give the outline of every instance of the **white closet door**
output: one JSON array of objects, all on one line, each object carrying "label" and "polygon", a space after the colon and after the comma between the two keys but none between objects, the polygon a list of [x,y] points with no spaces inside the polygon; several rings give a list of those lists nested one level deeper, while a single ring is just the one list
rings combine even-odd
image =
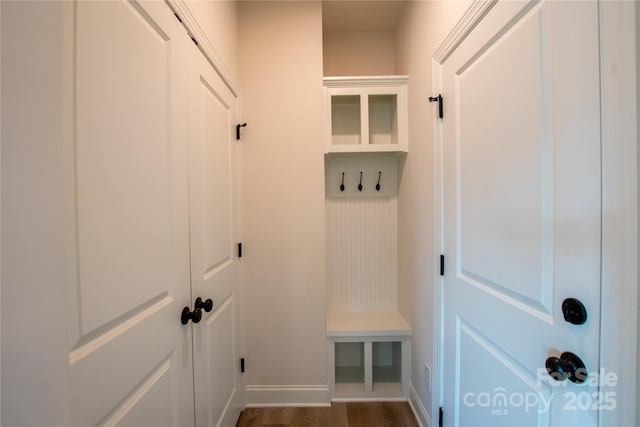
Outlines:
[{"label": "white closet door", "polygon": [[124,1],[82,2],[74,4],[74,126],[77,280],[70,291],[71,305],[71,347],[69,357],[72,378],[73,424],[78,426],[103,425],[193,425],[193,400],[190,329],[179,322],[182,307],[189,304],[188,187],[186,132],[186,59],[183,55],[190,43],[184,30],[164,2],[130,2]]},{"label": "white closet door", "polygon": [[204,301],[211,299],[213,303],[212,311],[204,312],[201,322],[193,325],[194,377],[197,426],[235,426],[243,404],[240,368],[239,288],[240,272],[237,254],[238,211],[237,207],[238,199],[237,165],[239,144],[235,139],[235,107],[236,99],[201,53],[194,47],[192,51],[195,59],[191,84],[189,150],[189,180],[191,259],[192,301],[199,297]]},{"label": "white closet door", "polygon": [[[596,2],[497,2],[443,63],[444,129],[444,202],[446,267],[444,281],[444,425],[451,426],[598,426],[599,412],[615,409],[615,382],[598,382],[600,329],[601,200],[598,7]],[[582,302],[588,313],[585,322],[576,324],[578,309],[562,310],[571,297]],[[569,363],[574,354],[584,362],[586,373]]]}]

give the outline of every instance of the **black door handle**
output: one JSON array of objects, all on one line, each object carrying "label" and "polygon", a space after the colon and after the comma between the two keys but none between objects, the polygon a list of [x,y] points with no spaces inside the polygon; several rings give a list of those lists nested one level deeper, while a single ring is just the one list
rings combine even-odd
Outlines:
[{"label": "black door handle", "polygon": [[193,311],[193,312],[190,310],[188,306],[185,306],[182,311],[181,316],[181,324],[186,325],[190,319],[193,323],[199,323],[202,317],[202,313],[201,309],[196,307]]},{"label": "black door handle", "polygon": [[561,354],[560,358],[552,357],[547,358],[545,364],[548,374],[557,381],[563,381],[567,379],[578,384],[585,382],[587,377],[587,372],[583,361],[576,354],[569,352],[565,352]]},{"label": "black door handle", "polygon": [[205,311],[206,312],[210,312],[213,308],[213,303],[212,299],[208,299],[204,301],[199,297],[197,297],[195,301],[195,305],[194,305],[196,309],[201,309]]},{"label": "black door handle", "polygon": [[562,306],[562,310],[565,321],[566,321],[575,325],[582,325],[586,323],[587,317],[587,311],[585,307],[582,302],[577,299],[573,298],[568,298],[563,301]]}]

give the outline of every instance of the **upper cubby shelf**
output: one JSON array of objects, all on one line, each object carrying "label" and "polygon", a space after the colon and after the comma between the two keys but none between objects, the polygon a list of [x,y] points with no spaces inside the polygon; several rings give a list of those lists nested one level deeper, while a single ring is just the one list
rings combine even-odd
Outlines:
[{"label": "upper cubby shelf", "polygon": [[372,77],[324,77],[326,118],[325,153],[408,152],[407,89],[408,76],[376,76]]}]

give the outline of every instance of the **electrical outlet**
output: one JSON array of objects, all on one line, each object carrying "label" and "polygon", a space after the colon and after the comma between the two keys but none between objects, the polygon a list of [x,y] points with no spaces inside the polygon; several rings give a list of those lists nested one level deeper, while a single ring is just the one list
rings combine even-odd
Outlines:
[{"label": "electrical outlet", "polygon": [[427,388],[428,391],[431,392],[431,369],[427,363],[425,363],[424,368],[424,376],[425,384]]}]

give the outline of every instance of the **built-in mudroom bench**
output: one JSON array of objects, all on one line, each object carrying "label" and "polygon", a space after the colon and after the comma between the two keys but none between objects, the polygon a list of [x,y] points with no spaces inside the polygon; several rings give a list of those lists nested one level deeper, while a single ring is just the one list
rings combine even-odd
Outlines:
[{"label": "built-in mudroom bench", "polygon": [[398,162],[407,153],[407,76],[386,76],[382,77],[325,77],[326,136],[325,141],[325,163],[327,266],[327,346],[329,373],[328,383],[333,400],[407,400],[411,351],[411,327],[398,311],[397,210]]},{"label": "built-in mudroom bench", "polygon": [[355,400],[359,399],[370,400],[381,399],[385,400],[404,399],[408,396],[408,388],[411,347],[411,330],[405,319],[396,311],[372,312],[343,312],[328,312],[327,323],[330,392],[333,400]]}]

